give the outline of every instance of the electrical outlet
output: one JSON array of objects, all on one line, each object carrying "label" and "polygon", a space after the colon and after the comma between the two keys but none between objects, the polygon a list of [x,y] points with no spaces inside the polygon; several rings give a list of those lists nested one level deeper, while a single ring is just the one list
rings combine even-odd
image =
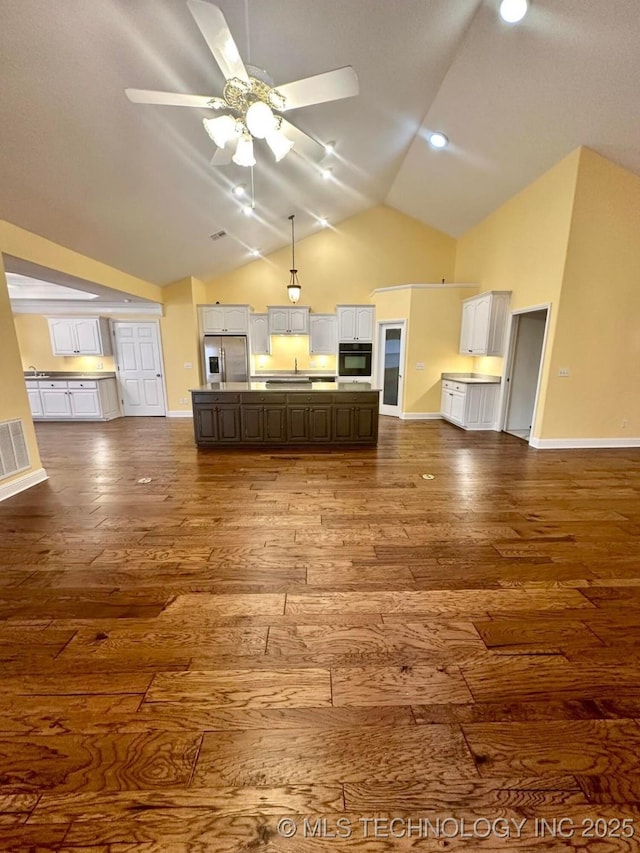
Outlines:
[{"label": "electrical outlet", "polygon": [[103,368],[103,363],[101,362],[97,362],[95,366],[96,368],[96,370],[102,370]]},{"label": "electrical outlet", "polygon": [[415,369],[418,371],[422,371],[426,368],[425,367],[424,363],[418,362],[417,364],[416,362]]},{"label": "electrical outlet", "polygon": [[558,372],[558,376],[564,378],[569,377],[569,369],[567,368],[559,368]]},{"label": "electrical outlet", "polygon": [[626,429],[628,426],[628,419],[624,418],[626,419],[622,419],[621,423],[621,427],[622,429]]},{"label": "electrical outlet", "polygon": [[184,365],[184,369],[191,369],[193,368],[193,364],[190,362],[185,362]]},{"label": "electrical outlet", "polygon": [[183,405],[187,405],[188,403],[188,398],[183,398],[180,398],[180,404]]}]

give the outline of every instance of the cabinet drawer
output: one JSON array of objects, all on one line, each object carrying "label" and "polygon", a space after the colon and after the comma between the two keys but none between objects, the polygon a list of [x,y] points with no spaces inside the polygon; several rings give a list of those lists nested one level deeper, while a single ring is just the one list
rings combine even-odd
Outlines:
[{"label": "cabinet drawer", "polygon": [[464,383],[455,382],[450,380],[443,380],[442,385],[443,389],[460,392],[461,393],[466,393],[467,389],[467,385]]},{"label": "cabinet drawer", "polygon": [[332,394],[332,402],[340,404],[351,404],[370,405],[378,403],[378,392],[343,392]]},{"label": "cabinet drawer", "polygon": [[30,380],[32,381],[26,380],[26,385],[27,389],[36,389],[40,386],[39,385],[38,381],[36,381]]},{"label": "cabinet drawer", "polygon": [[192,394],[193,399],[193,403],[203,404],[208,405],[216,403],[231,404],[236,404],[240,402],[240,394],[234,393],[221,393],[197,392]]},{"label": "cabinet drawer", "polygon": [[96,389],[97,385],[96,381],[86,380],[69,380],[68,383],[68,389]]},{"label": "cabinet drawer", "polygon": [[58,389],[62,389],[66,390],[68,386],[68,382],[65,380],[49,380],[45,381],[40,381],[37,386],[42,389],[54,388]]},{"label": "cabinet drawer", "polygon": [[252,392],[246,392],[242,394],[242,403],[255,404],[263,403],[273,405],[285,405],[285,393],[273,393],[269,391],[265,392],[257,391]]},{"label": "cabinet drawer", "polygon": [[312,392],[308,393],[300,392],[297,393],[291,393],[287,394],[287,403],[291,405],[306,405],[310,404],[315,405],[324,405],[332,403],[332,393]]}]

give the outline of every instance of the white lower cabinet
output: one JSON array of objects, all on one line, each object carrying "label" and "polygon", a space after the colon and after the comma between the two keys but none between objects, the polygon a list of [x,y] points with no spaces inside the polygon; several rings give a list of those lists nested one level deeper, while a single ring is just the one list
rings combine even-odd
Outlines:
[{"label": "white lower cabinet", "polygon": [[497,405],[500,385],[496,383],[465,383],[448,380],[442,380],[441,416],[447,420],[467,430],[494,430],[497,414]]},{"label": "white lower cabinet", "polygon": [[100,380],[59,380],[31,381],[27,382],[27,389],[31,407],[32,417],[39,420],[90,420],[105,421],[121,416],[116,379],[111,377]]}]

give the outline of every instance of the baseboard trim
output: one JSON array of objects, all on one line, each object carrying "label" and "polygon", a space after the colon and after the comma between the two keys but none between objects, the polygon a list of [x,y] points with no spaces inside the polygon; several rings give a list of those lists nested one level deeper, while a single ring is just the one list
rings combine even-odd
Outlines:
[{"label": "baseboard trim", "polygon": [[193,416],[192,411],[176,410],[168,410],[165,416],[172,418],[192,418]]},{"label": "baseboard trim", "polygon": [[441,414],[433,412],[418,413],[408,412],[404,412],[400,415],[400,419],[405,420],[427,420],[442,419]]},{"label": "baseboard trim", "polygon": [[529,442],[530,446],[539,449],[604,449],[629,448],[640,447],[640,438],[577,438],[555,439],[541,439],[532,437]]},{"label": "baseboard trim", "polygon": [[0,484],[0,502],[12,497],[48,479],[48,476],[44,468],[39,468],[13,480],[4,485]]}]

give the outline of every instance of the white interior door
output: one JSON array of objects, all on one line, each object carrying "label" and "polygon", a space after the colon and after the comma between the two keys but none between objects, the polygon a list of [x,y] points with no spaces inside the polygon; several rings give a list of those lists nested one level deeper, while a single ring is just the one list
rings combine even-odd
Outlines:
[{"label": "white interior door", "polygon": [[161,349],[158,325],[154,322],[134,322],[118,321],[113,323],[115,344],[115,355],[124,416],[166,416],[166,410]]},{"label": "white interior door", "polygon": [[515,341],[513,345],[513,361],[508,379],[509,385],[509,393],[504,430],[524,439],[529,439],[532,426],[541,366],[547,316],[546,309],[518,314],[515,330]]},{"label": "white interior door", "polygon": [[377,373],[378,385],[381,390],[379,410],[381,414],[401,417],[403,401],[403,383],[405,328],[404,323],[397,322],[393,323],[379,323],[378,344],[378,369]]}]

